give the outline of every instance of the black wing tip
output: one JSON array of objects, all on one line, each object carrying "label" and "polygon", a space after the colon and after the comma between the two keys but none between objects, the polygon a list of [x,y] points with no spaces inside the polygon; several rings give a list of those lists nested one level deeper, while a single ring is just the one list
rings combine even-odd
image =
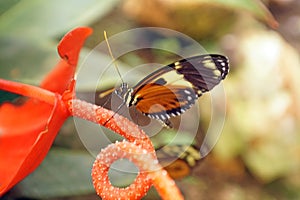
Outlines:
[{"label": "black wing tip", "polygon": [[[219,70],[221,71],[222,75],[222,79],[224,79],[229,72],[229,59],[227,56],[220,54],[201,54],[203,55],[198,55],[182,59],[176,62],[172,63],[166,66],[173,68],[177,67],[175,63],[180,63],[189,62],[190,64],[191,60],[196,60],[201,59],[201,60],[205,59],[209,59],[213,60]],[[225,64],[222,64],[223,63]]]},{"label": "black wing tip", "polygon": [[230,66],[228,57],[224,55],[218,54],[204,54],[196,56],[195,56],[188,58],[184,59],[184,61],[188,62],[195,66],[197,65],[194,62],[193,64],[193,60],[197,61],[200,60],[204,61],[207,60],[212,61],[220,72],[221,72],[219,81],[224,80],[229,72]]},{"label": "black wing tip", "polygon": [[218,69],[219,71],[220,69],[221,75],[222,80],[224,80],[229,72],[230,68],[229,59],[227,56],[219,54],[207,54],[207,56],[210,56],[216,65]]}]

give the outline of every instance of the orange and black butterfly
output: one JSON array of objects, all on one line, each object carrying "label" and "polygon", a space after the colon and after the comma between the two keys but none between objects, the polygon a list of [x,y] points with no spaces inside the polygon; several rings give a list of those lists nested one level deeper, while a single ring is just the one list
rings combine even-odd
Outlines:
[{"label": "orange and black butterfly", "polygon": [[200,151],[196,146],[192,145],[191,146],[182,144],[178,144],[174,145],[164,146],[156,149],[156,151],[157,157],[160,163],[168,173],[173,179],[180,179],[190,175],[190,174],[192,170],[200,160],[202,157],[199,151]]},{"label": "orange and black butterfly", "polygon": [[160,68],[147,76],[135,85],[134,87],[130,88],[127,83],[122,83],[120,87],[114,91],[116,94],[123,99],[123,103],[119,108],[125,104],[129,107],[134,106],[139,111],[148,117],[156,119],[162,122],[165,126],[170,127],[172,122],[168,121],[170,117],[177,116],[183,113],[192,106],[199,97],[204,93],[212,89],[222,81],[225,78],[229,71],[229,63],[228,58],[222,55],[214,54],[206,54],[183,59]]}]

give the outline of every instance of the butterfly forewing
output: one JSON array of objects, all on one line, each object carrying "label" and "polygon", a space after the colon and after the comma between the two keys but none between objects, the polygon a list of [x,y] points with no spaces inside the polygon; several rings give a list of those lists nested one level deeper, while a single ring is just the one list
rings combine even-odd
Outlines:
[{"label": "butterfly forewing", "polygon": [[213,55],[205,55],[197,56],[186,59],[174,63],[174,69],[176,69],[177,73],[183,75],[185,80],[191,83],[193,87],[198,94],[201,94],[210,90],[218,84],[219,84],[221,80],[225,78],[227,74],[229,69],[228,60],[225,56],[212,54]]}]

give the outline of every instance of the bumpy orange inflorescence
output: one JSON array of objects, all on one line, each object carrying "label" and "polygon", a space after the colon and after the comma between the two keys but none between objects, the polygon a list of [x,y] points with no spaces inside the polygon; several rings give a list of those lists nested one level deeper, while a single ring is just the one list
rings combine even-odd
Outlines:
[{"label": "bumpy orange inflorescence", "polygon": [[[110,145],[101,151],[94,162],[92,171],[93,183],[97,193],[103,199],[141,199],[153,184],[163,199],[183,199],[181,193],[167,173],[159,164],[152,144],[150,139],[143,131],[139,129],[137,125],[125,118],[106,109],[77,99],[74,99],[68,102],[72,115],[103,125],[124,137],[128,141],[119,142]],[[108,176],[108,172],[111,164],[115,161],[122,158],[126,158],[135,164],[139,169],[139,173],[133,183],[129,186],[125,188],[118,188],[113,186],[110,181]],[[106,123],[109,118],[110,120]]]},{"label": "bumpy orange inflorescence", "polygon": [[[124,141],[109,145],[107,148],[103,149],[94,162],[92,171],[93,183],[97,193],[99,195],[104,199],[139,199],[145,195],[151,186],[152,180],[148,175],[147,171],[154,167],[158,167],[158,163],[156,159],[154,154],[150,154],[145,150],[134,144],[126,141]],[[112,186],[108,177],[108,172],[111,164],[115,161],[122,158],[126,158],[132,162],[139,167],[140,171],[135,180],[133,184],[125,188],[119,188]],[[152,163],[151,166],[147,164]]]}]

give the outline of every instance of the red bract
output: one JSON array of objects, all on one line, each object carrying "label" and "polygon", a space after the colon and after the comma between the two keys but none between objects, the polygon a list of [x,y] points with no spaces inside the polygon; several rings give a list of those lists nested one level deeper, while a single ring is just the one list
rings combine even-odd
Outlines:
[{"label": "red bract", "polygon": [[[61,42],[59,46],[60,55],[70,58],[70,62],[62,59],[55,68],[44,80],[41,85],[42,88],[55,92],[54,98],[49,100],[48,94],[40,96],[40,99],[45,98],[45,102],[35,98],[30,98],[21,105],[14,105],[10,103],[5,103],[1,105],[0,110],[0,196],[25,177],[35,169],[42,161],[46,155],[65,119],[70,115],[60,95],[65,91],[73,78],[80,49],[88,35],[92,32],[90,28],[78,28],[68,34],[74,35],[77,37],[65,37]],[[40,95],[35,90],[24,87],[15,87],[7,81],[1,80],[2,84],[0,89],[6,90],[24,95],[29,94],[28,96]],[[69,49],[69,45],[73,45],[74,49]],[[48,100],[53,102],[51,104]]]}]

